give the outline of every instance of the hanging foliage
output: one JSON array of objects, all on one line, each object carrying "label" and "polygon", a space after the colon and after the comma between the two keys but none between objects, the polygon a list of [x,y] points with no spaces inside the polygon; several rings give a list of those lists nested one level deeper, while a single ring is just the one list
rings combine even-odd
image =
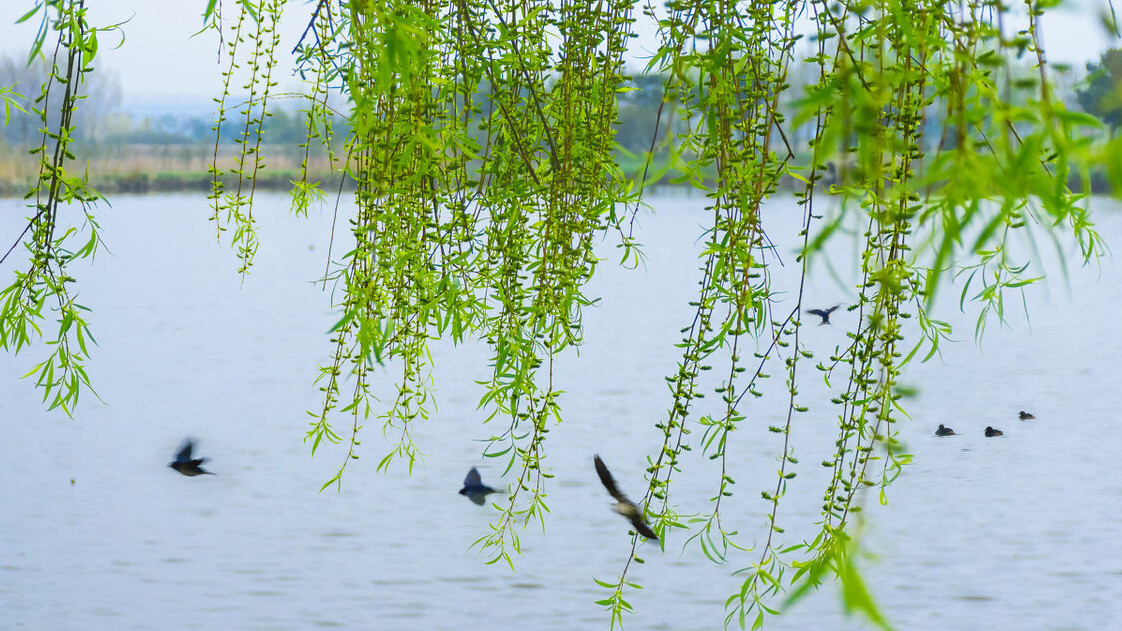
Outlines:
[{"label": "hanging foliage", "polygon": [[[71,118],[83,99],[84,76],[93,71],[98,48],[98,32],[116,28],[97,29],[87,23],[84,1],[65,0],[37,6],[21,18],[21,23],[43,11],[41,26],[29,55],[29,60],[44,52],[50,60],[50,71],[34,100],[33,114],[40,120],[41,141],[31,152],[38,160],[38,178],[25,196],[31,213],[24,228],[0,259],[2,264],[20,247],[28,253],[26,266],[15,270],[13,283],[0,290],[0,347],[16,354],[43,336],[48,321],[53,320],[53,331],[47,331],[50,353],[24,377],[34,377],[49,409],[60,408],[69,416],[84,389],[92,388],[85,366],[95,340],[82,314],[89,309],[78,302],[70,267],[75,260],[93,258],[102,245],[97,221],[92,211],[103,196],[91,188],[72,148],[75,131]],[[78,222],[64,213],[80,213],[82,229],[73,226]]]},{"label": "hanging foliage", "polygon": [[[1036,281],[1012,244],[1031,225],[1047,226],[1055,238],[1073,237],[1085,263],[1103,252],[1082,193],[1073,190],[1106,155],[1094,141],[1102,125],[1057,100],[1037,29],[1045,7],[1034,0],[1023,18],[994,2],[738,2],[670,0],[660,11],[631,0],[321,0],[313,6],[294,64],[307,83],[305,156],[319,146],[338,167],[339,182],[293,181],[294,208],[300,212],[354,183],[355,215],[337,218],[349,241],[326,277],[338,319],[330,335],[331,360],[319,369],[323,406],[310,412],[310,450],[341,442],[347,455],[329,485],[339,484],[370,423],[380,424],[391,445],[378,467],[417,462],[414,427],[432,414],[432,341],[483,341],[491,354],[480,402],[495,430],[486,455],[504,458],[515,479],[490,532],[477,542],[492,560],[514,564],[521,524],[546,520],[548,433],[565,417],[553,364],[582,343],[582,311],[596,301],[585,289],[600,262],[595,246],[607,239],[618,246],[618,264],[634,265],[642,255],[630,227],[651,182],[667,180],[702,191],[707,201],[698,293],[682,332],[677,370],[670,376],[666,415],[653,428],[664,440],[648,462],[649,485],[641,503],[662,545],[676,529],[716,562],[736,564],[742,587],[727,600],[728,623],[759,628],[783,591],[797,599],[828,573],[841,581],[848,604],[885,626],[852,563],[863,489],[885,490],[909,459],[896,441],[902,369],[911,360],[935,355],[951,329],[930,311],[940,286],[959,273],[963,299],[979,303],[978,336],[992,317],[1004,318],[1006,293]],[[262,125],[274,92],[281,1],[211,4],[206,17],[222,35],[225,89],[219,100],[219,122],[241,120],[241,155],[231,181],[214,166],[212,218],[238,251],[241,273],[249,273],[257,245],[253,220],[255,179],[262,170]],[[51,231],[61,201],[93,202],[98,196],[62,172],[67,134],[50,131],[27,243],[33,266],[3,293],[4,347],[20,351],[50,299],[59,318],[57,352],[37,369],[41,386],[68,410],[76,400],[88,334],[67,291],[66,262],[95,251],[97,236],[72,254]],[[795,416],[806,411],[798,388],[816,369],[835,394],[837,439],[815,538],[779,550],[780,509],[797,460],[790,433]],[[860,266],[850,344],[816,360],[802,339],[803,283],[825,242],[860,224]],[[768,428],[783,440],[776,477],[766,490],[768,534],[762,542],[740,542],[721,504],[737,492],[731,431],[761,421],[762,380],[784,379],[783,422]],[[620,95],[632,89],[637,43],[651,54],[645,72],[661,77],[659,115],[640,169],[626,173],[614,138]],[[774,275],[780,260],[760,214],[770,198],[792,182],[803,213],[798,286],[780,286]],[[64,112],[97,48],[81,17],[81,3],[62,3],[51,24],[59,25]],[[711,503],[703,515],[678,515],[672,483],[692,451],[721,464]],[[612,627],[627,613],[635,546],[618,578],[601,581]],[[657,40],[637,41],[636,10],[657,25]],[[824,197],[843,206],[822,223],[814,210]],[[331,124],[342,108],[350,130],[338,139]],[[701,404],[707,373],[718,376],[714,397]],[[389,399],[374,398],[375,381],[394,383]],[[249,90],[245,102],[231,103],[240,85]]]}]

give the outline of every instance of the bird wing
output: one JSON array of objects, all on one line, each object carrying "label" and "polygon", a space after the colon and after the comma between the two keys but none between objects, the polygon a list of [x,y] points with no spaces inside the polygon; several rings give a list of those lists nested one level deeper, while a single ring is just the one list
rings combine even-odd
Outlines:
[{"label": "bird wing", "polygon": [[618,501],[630,503],[626,496],[620,492],[610,472],[600,457],[596,454],[594,457],[595,468],[602,483],[610,495]]},{"label": "bird wing", "polygon": [[809,309],[805,311],[808,312],[807,313],[821,317],[826,317],[831,312],[820,309]]},{"label": "bird wing", "polygon": [[188,439],[183,444],[180,450],[176,456],[176,462],[188,462],[192,460],[193,443],[194,442]]},{"label": "bird wing", "polygon": [[840,307],[840,304],[834,306],[830,308],[825,311],[826,314],[829,314],[836,310]]},{"label": "bird wing", "polygon": [[481,506],[485,504],[486,494],[484,493],[467,493],[466,496],[475,504]]},{"label": "bird wing", "polygon": [[469,487],[478,486],[482,484],[481,476],[477,469],[474,466],[468,473],[464,481],[464,486]]},{"label": "bird wing", "polygon": [[643,519],[641,511],[637,511],[631,518],[630,521],[632,525],[639,534],[648,539],[658,540],[657,536],[649,526],[647,525]]}]

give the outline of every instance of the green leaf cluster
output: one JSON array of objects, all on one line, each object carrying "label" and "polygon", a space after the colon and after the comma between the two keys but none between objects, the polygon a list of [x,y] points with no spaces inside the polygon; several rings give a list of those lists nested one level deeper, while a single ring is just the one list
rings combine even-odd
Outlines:
[{"label": "green leaf cluster", "polygon": [[[354,214],[336,214],[332,264],[322,279],[338,317],[329,334],[331,353],[317,375],[323,404],[308,412],[311,451],[338,444],[346,457],[325,487],[340,484],[348,463],[362,456],[366,425],[376,422],[390,448],[379,456],[378,469],[421,461],[415,426],[435,414],[432,346],[436,340],[484,345],[490,355],[478,405],[491,433],[484,455],[503,461],[512,481],[489,532],[476,542],[493,563],[515,564],[521,528],[548,516],[548,435],[565,417],[563,384],[554,382],[555,362],[582,344],[582,313],[597,301],[585,289],[600,263],[595,246],[609,239],[618,245],[621,265],[637,265],[643,256],[631,230],[648,185],[669,177],[705,196],[697,291],[677,345],[681,356],[667,380],[667,411],[652,427],[662,441],[647,460],[649,484],[640,502],[663,547],[679,530],[713,562],[730,565],[741,584],[726,600],[727,623],[757,628],[829,577],[839,580],[847,609],[889,627],[859,572],[855,519],[872,489],[881,503],[911,458],[898,438],[907,363],[935,356],[954,331],[936,311],[946,283],[959,282],[959,308],[977,310],[976,336],[994,319],[1005,321],[1008,302],[1041,278],[1039,242],[1046,240],[1060,252],[1073,240],[1080,263],[1091,262],[1105,250],[1090,218],[1089,173],[1097,167],[1122,182],[1118,142],[1101,139],[1101,124],[1058,99],[1037,33],[1044,5],[1032,3],[1021,29],[1010,9],[987,1],[731,2],[671,0],[660,9],[628,0],[575,1],[527,0],[319,0],[295,53],[297,73],[307,82],[305,154],[324,149],[340,178],[330,189],[304,172],[293,180],[292,211],[301,215],[353,185]],[[72,259],[92,256],[101,241],[90,208],[100,197],[66,169],[73,160],[69,117],[98,46],[79,1],[41,3],[46,28],[58,30],[55,71],[39,102],[61,89],[62,126],[43,130],[42,166],[24,242],[31,263],[0,296],[3,345],[18,352],[32,342],[50,316],[58,321],[55,352],[32,372],[53,404],[70,411],[86,379],[88,329],[65,270]],[[257,248],[254,192],[278,61],[280,0],[241,1],[228,16],[211,0],[203,19],[222,34],[224,69],[216,133],[235,128],[241,156],[231,169],[213,163],[212,221],[238,252],[240,273],[249,273]],[[826,243],[852,237],[857,279],[845,310],[848,341],[812,365],[832,394],[833,410],[814,409],[799,395],[817,351],[806,343],[804,288],[817,267],[842,278],[823,255]],[[835,439],[814,538],[787,542],[781,509],[798,481],[800,460],[791,429],[802,415],[835,415]],[[781,186],[793,186],[800,210],[799,249],[792,261],[773,244],[764,210]],[[747,452],[735,433],[752,426],[774,443],[777,468],[761,489],[738,493]],[[699,458],[720,469],[704,507],[690,514],[673,481]],[[620,103],[658,104],[649,146],[619,146]],[[626,60],[634,46],[636,9],[659,25],[643,82],[629,82]],[[623,625],[637,556],[635,541],[617,580],[601,581],[611,625]],[[766,532],[753,542],[729,507],[742,497],[761,502]],[[68,204],[82,209],[88,241],[76,250],[60,213]],[[784,268],[797,270],[797,285],[786,284]]]}]

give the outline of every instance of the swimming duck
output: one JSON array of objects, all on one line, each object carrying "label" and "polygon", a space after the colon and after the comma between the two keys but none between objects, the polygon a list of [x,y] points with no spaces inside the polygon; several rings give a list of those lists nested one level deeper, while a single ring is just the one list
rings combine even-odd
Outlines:
[{"label": "swimming duck", "polygon": [[1002,430],[995,429],[988,425],[985,429],[984,433],[986,437],[991,437],[1002,436],[1003,434]]},{"label": "swimming duck", "polygon": [[953,429],[945,427],[941,423],[935,433],[936,436],[946,436],[955,435],[955,431]]},{"label": "swimming duck", "polygon": [[1018,416],[1020,420],[1029,420],[1036,419],[1034,415],[1028,412],[1024,411],[1020,411]]}]

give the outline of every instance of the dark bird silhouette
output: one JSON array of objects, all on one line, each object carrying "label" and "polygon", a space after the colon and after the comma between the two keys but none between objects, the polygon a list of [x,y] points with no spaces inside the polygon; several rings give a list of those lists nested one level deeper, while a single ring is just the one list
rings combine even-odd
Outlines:
[{"label": "dark bird silhouette", "polygon": [[492,488],[484,485],[483,486],[480,474],[474,466],[468,473],[464,481],[464,485],[459,494],[464,495],[477,505],[484,505],[487,494],[499,492]]},{"label": "dark bird silhouette", "polygon": [[948,436],[956,434],[954,430],[946,427],[942,424],[940,424],[937,429],[935,433],[936,436]]},{"label": "dark bird silhouette", "polygon": [[643,519],[643,510],[627,498],[618,488],[610,472],[600,457],[595,454],[594,459],[596,470],[601,481],[608,492],[616,501],[613,510],[627,519],[639,534],[648,539],[658,540],[658,537]]},{"label": "dark bird silhouette", "polygon": [[200,465],[206,461],[206,458],[192,459],[192,453],[195,443],[190,439],[186,439],[183,444],[175,459],[167,466],[184,475],[191,477],[206,474],[214,475],[213,473],[202,469]]},{"label": "dark bird silhouette", "polygon": [[986,437],[991,437],[1002,436],[1003,434],[1002,430],[995,429],[988,425],[985,429],[984,433]]},{"label": "dark bird silhouette", "polygon": [[825,310],[821,309],[810,309],[806,310],[807,313],[818,316],[822,319],[819,326],[823,325],[830,324],[830,320],[829,320],[831,313],[840,307],[840,305],[836,305]]},{"label": "dark bird silhouette", "polygon": [[1018,417],[1021,420],[1029,420],[1036,419],[1034,415],[1028,412],[1024,411],[1020,411]]}]

